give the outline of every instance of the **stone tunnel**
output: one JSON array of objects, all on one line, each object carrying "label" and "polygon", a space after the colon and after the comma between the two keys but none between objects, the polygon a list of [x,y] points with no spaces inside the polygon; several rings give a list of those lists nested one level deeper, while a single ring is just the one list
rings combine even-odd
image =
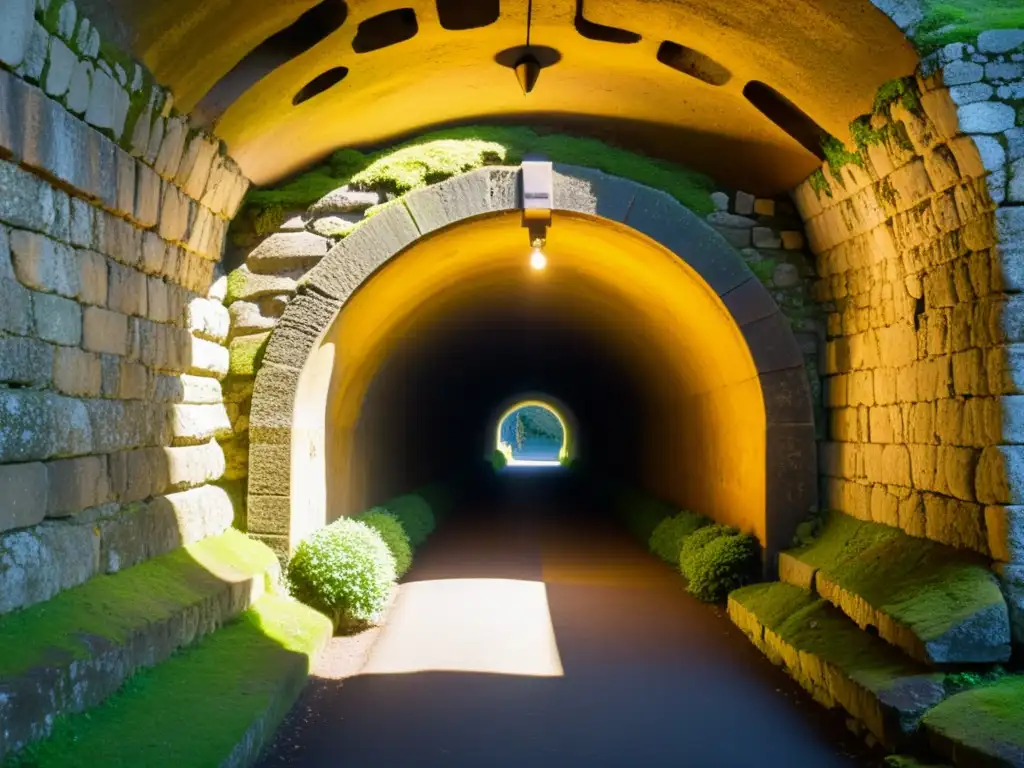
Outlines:
[{"label": "stone tunnel", "polygon": [[[581,471],[755,537],[760,555],[757,584],[727,598],[738,631],[827,708],[845,711],[875,743],[967,765],[1024,765],[1020,739],[965,734],[955,726],[967,695],[1003,695],[1022,679],[1012,672],[1024,653],[1024,270],[1024,8],[972,8],[939,19],[930,0],[823,0],[680,4],[666,0],[413,0],[401,9],[383,0],[260,1],[0,0],[0,550],[0,646],[20,649],[0,665],[0,761],[40,746],[52,765],[71,765],[54,719],[117,705],[138,670],[166,670],[235,630],[264,601],[279,598],[281,568],[313,533],[421,487],[486,465],[499,415],[529,392],[563,409]],[[260,710],[215,760],[180,764],[254,765],[310,670],[304,663],[277,679],[279,704]],[[856,663],[783,626],[812,609],[863,652]],[[535,239],[527,168],[546,178],[542,269],[528,262]],[[958,680],[989,674],[996,663],[1000,681],[961,693]],[[883,685],[857,665],[877,653],[889,671]],[[1024,727],[1024,686],[1013,716]],[[857,571],[870,559],[878,580]]]}]

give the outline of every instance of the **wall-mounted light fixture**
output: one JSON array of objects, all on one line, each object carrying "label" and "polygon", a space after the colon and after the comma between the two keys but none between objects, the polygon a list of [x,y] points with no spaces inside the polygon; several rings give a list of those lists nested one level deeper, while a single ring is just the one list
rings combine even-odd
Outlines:
[{"label": "wall-mounted light fixture", "polygon": [[528,231],[531,248],[530,265],[535,270],[543,270],[547,265],[547,258],[543,250],[546,243],[547,228],[551,225],[551,213],[553,198],[553,168],[551,162],[540,158],[528,156],[523,161],[521,167],[522,207],[523,213],[522,224]]}]

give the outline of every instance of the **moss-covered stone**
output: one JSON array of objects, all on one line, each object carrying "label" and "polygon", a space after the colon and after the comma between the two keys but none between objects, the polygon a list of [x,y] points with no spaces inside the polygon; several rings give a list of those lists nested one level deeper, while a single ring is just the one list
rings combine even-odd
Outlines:
[{"label": "moss-covered stone", "polygon": [[744,587],[729,594],[728,612],[731,619],[772,662],[782,667],[822,705],[831,708],[839,706],[863,723],[877,739],[890,746],[905,744],[922,716],[945,696],[944,675],[929,670],[879,639],[859,630],[851,621],[821,598],[790,584],[770,583]]},{"label": "moss-covered stone", "polygon": [[[50,738],[34,745],[4,765],[44,768],[82,768],[101,765],[110,768],[252,765],[304,685],[312,660],[329,640],[332,628],[327,618],[294,600],[267,594],[232,623],[163,664],[137,674],[121,691],[93,711],[59,719]],[[177,724],[188,723],[188,738],[183,738]]]},{"label": "moss-covered stone", "polygon": [[922,55],[926,55],[950,43],[973,43],[982,32],[990,30],[1024,28],[1024,6],[1005,0],[923,0],[924,17],[911,32],[910,37]]},{"label": "moss-covered stone", "polygon": [[958,765],[997,766],[1024,766],[1024,675],[1015,675],[986,686],[982,686],[952,696],[925,715],[923,725],[933,749]]},{"label": "moss-covered stone", "polygon": [[1008,611],[997,580],[981,557],[925,539],[912,537],[895,528],[857,520],[839,513],[833,513],[818,538],[809,545],[788,552],[807,569],[814,569],[813,584],[818,593],[836,605],[862,627],[874,626],[882,637],[918,659],[929,663],[1006,661],[1010,655]]},{"label": "moss-covered stone", "polygon": [[255,376],[260,366],[270,336],[269,332],[247,336],[237,337],[231,341],[229,349],[230,360],[229,369],[229,374],[233,376]]}]

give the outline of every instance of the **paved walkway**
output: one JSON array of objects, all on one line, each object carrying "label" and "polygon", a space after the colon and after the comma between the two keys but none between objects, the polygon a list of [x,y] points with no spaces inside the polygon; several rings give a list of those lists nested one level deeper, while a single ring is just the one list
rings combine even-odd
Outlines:
[{"label": "paved walkway", "polygon": [[283,726],[265,766],[447,766],[524,768],[528,766],[687,766],[707,768],[739,766],[821,768],[869,764],[841,751],[835,717],[826,717],[778,670],[764,660],[720,612],[688,597],[678,576],[615,529],[531,516],[521,510],[507,510],[503,516],[448,521],[422,550],[399,592],[389,619],[364,660],[351,650],[368,642],[346,640],[327,653],[305,693]]}]

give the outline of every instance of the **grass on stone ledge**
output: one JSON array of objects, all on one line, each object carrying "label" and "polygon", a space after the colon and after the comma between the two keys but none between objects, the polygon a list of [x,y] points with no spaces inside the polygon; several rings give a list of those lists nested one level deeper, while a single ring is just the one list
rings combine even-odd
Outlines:
[{"label": "grass on stone ledge", "polygon": [[3,768],[177,768],[215,768],[223,763],[251,725],[273,707],[271,717],[282,716],[291,702],[280,696],[283,675],[290,669],[297,679],[305,679],[294,672],[302,664],[307,671],[311,656],[331,634],[330,620],[309,608],[284,597],[267,595],[233,622],[160,665],[137,673],[121,690],[93,711],[59,718],[50,737],[32,745],[6,761]]},{"label": "grass on stone ledge", "polygon": [[981,32],[999,29],[1024,29],[1024,6],[1013,0],[926,0],[924,4],[925,15],[914,31],[912,39],[921,54],[926,55],[949,43],[974,43]]},{"label": "grass on stone ledge", "polygon": [[233,572],[237,575],[258,573],[274,566],[275,558],[265,547],[237,531],[230,530],[223,534],[177,550],[116,574],[98,576],[80,586],[65,591],[48,601],[0,617],[0,678],[16,676],[49,661],[85,658],[89,655],[88,636],[102,637],[118,643],[125,642],[138,627],[169,618],[183,606],[193,603],[209,590],[213,576],[207,569]]},{"label": "grass on stone ledge", "polygon": [[941,733],[952,741],[989,754],[995,751],[1014,752],[1018,755],[1024,755],[1024,675],[1013,675],[992,684],[963,692],[951,697],[937,706],[925,715],[923,722],[928,729]]},{"label": "grass on stone ledge", "polygon": [[817,568],[845,589],[862,597],[872,606],[911,628],[925,640],[939,637],[960,621],[991,605],[1004,602],[996,579],[981,557],[924,539],[912,537],[895,528],[861,521],[839,513],[832,513],[820,537],[810,544],[791,551],[793,556]]},{"label": "grass on stone ledge", "polygon": [[397,146],[366,154],[350,149],[339,150],[327,163],[275,188],[251,190],[246,199],[246,206],[257,209],[279,206],[286,208],[304,208],[338,187],[348,184],[355,188],[384,191],[399,195],[484,166],[520,164],[525,153],[535,152],[548,156],[553,162],[584,166],[629,179],[666,192],[688,208],[705,215],[715,210],[710,195],[714,188],[709,178],[679,165],[609,145],[597,140],[554,133],[544,133],[525,127],[493,126],[467,126],[433,132]]}]

